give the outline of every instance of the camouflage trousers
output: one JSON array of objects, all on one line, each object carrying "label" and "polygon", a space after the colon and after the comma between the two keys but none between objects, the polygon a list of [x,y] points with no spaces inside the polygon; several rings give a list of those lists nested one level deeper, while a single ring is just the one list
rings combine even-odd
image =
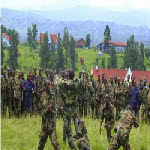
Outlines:
[{"label": "camouflage trousers", "polygon": [[86,145],[89,147],[90,147],[89,140],[87,136],[85,136],[77,140],[77,145],[79,149],[84,149],[85,144]]},{"label": "camouflage trousers", "polygon": [[107,133],[107,139],[109,143],[111,139],[111,130],[113,129],[114,123],[110,125],[109,124],[106,128],[105,126]]},{"label": "camouflage trousers", "polygon": [[37,110],[36,105],[36,96],[34,95],[32,95],[33,107],[33,111],[35,114]]},{"label": "camouflage trousers", "polygon": [[14,104],[13,97],[8,97],[9,107],[8,105],[9,116],[10,118],[13,114],[13,110]]},{"label": "camouflage trousers", "polygon": [[116,103],[116,121],[120,112],[121,112],[122,106],[120,103]]},{"label": "camouflage trousers", "polygon": [[83,96],[80,96],[78,99],[78,112],[80,113],[81,117],[83,116],[83,112],[84,104],[84,100]]},{"label": "camouflage trousers", "polygon": [[2,117],[6,117],[7,108],[6,105],[6,96],[5,98],[2,94],[1,101],[1,111]]},{"label": "camouflage trousers", "polygon": [[141,120],[147,122],[148,120],[148,116],[149,110],[148,112],[148,107],[144,106],[142,106],[141,109]]},{"label": "camouflage trousers", "polygon": [[57,137],[54,130],[50,130],[42,129],[42,130],[39,137],[40,138],[39,143],[38,150],[43,150],[45,146],[45,144],[47,140],[48,136],[49,136],[51,142],[54,148],[54,150],[60,150],[60,147],[58,142],[57,141]]},{"label": "camouflage trousers", "polygon": [[42,93],[37,93],[36,98],[36,108],[38,113],[41,114],[42,106],[42,104],[40,100],[41,98]]},{"label": "camouflage trousers", "polygon": [[21,109],[21,97],[19,98],[15,98],[14,103],[14,112],[15,116],[20,117]]},{"label": "camouflage trousers", "polygon": [[122,145],[123,149],[124,150],[130,150],[129,138],[129,134],[124,130],[123,129],[119,129],[115,135],[111,138],[111,142],[110,146],[108,150],[118,150]]}]

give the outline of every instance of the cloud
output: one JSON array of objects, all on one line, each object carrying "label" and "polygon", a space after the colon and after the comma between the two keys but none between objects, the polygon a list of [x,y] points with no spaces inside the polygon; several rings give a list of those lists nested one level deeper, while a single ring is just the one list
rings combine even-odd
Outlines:
[{"label": "cloud", "polygon": [[113,8],[130,8],[134,9],[139,8],[150,8],[150,0],[1,0],[1,7],[4,8],[17,9],[22,10],[22,9],[26,10],[30,9],[35,10],[51,10],[58,9],[71,8],[77,6],[85,6],[83,5],[89,6],[94,8],[98,7]]}]

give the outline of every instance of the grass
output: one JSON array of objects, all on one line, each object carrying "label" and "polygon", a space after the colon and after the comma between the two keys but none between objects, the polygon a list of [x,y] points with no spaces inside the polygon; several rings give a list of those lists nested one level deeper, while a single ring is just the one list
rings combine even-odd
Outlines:
[{"label": "grass", "polygon": [[[39,139],[39,135],[41,128],[41,117],[37,116],[33,116],[31,119],[28,115],[27,118],[23,117],[19,119],[14,118],[10,119],[6,118],[1,120],[1,148],[4,150],[37,150]],[[109,147],[109,143],[107,142],[106,133],[104,126],[103,127],[101,136],[99,133],[99,128],[100,120],[98,119],[92,119],[82,118],[85,122],[87,127],[89,140],[90,142],[90,146],[92,150],[105,150]],[[149,142],[150,136],[150,126],[146,124],[141,124],[140,122],[140,126],[138,129],[132,128],[130,135],[130,145],[132,150],[150,150],[150,140]],[[69,149],[68,142],[65,146],[62,139],[63,125],[63,121],[60,117],[60,119],[57,119],[57,128],[56,126],[58,141],[62,150],[67,150]],[[53,149],[49,139],[48,139],[46,143],[45,148],[46,150],[50,150]],[[114,131],[112,131],[112,136],[114,133]],[[73,124],[73,128],[74,130],[74,126]],[[122,148],[119,149],[122,150]]]},{"label": "grass", "polygon": [[[25,74],[25,78],[30,68],[36,67],[39,68],[40,63],[40,59],[38,51],[37,53],[38,47],[35,51],[31,52],[28,46],[24,46],[23,44],[19,44],[18,48],[19,50],[19,56],[18,60],[19,66],[18,70],[23,70]],[[76,51],[78,54],[78,61],[77,66],[78,70],[76,72],[76,77],[78,74],[79,70],[83,69],[82,68],[80,61],[80,57],[83,57],[86,67],[86,69],[90,74],[91,70],[91,66],[96,67],[96,58],[98,58],[98,64],[99,68],[102,68],[102,63],[101,65],[102,59],[104,56],[105,58],[105,68],[107,68],[108,58],[111,57],[107,54],[103,54],[102,56],[98,56],[98,51],[93,49],[76,49]],[[117,63],[118,69],[122,69],[123,67],[123,54],[117,54],[118,59]],[[5,68],[9,67],[8,66],[7,62],[8,56],[8,50],[4,50],[5,55],[4,64]],[[147,72],[148,71],[150,71],[150,58],[147,60],[145,57],[145,62]]]}]

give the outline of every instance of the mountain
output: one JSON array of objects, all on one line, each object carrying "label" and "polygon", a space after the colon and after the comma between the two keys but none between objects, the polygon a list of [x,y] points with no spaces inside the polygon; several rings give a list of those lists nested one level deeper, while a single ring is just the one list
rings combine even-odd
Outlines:
[{"label": "mountain", "polygon": [[[38,32],[39,33],[45,33],[43,32],[53,33],[57,34],[59,31],[62,37],[65,26],[69,29],[69,33],[73,35],[75,39],[84,38],[84,40],[88,32],[91,36],[92,41],[91,45],[96,45],[103,41],[104,35],[104,31],[107,24],[109,25],[111,32],[112,40],[115,41],[126,42],[132,33],[133,34],[135,35],[135,40],[140,41],[138,42],[142,41],[148,45],[150,45],[150,28],[147,24],[147,26],[135,26],[127,25],[116,23],[117,21],[112,22],[114,21],[108,19],[107,21],[99,21],[100,19],[95,20],[97,19],[96,18],[93,14],[93,18],[89,18],[91,14],[89,12],[89,17],[86,9],[81,12],[79,10],[73,17],[73,12],[75,12],[75,10],[69,11],[69,9],[63,10],[62,11],[62,15],[60,10],[55,12],[51,11],[47,12],[35,11],[29,11],[13,10],[1,8],[1,19],[2,25],[3,25],[10,29],[15,29],[19,32],[19,36],[20,42],[26,41],[27,37],[27,28],[33,24],[31,23],[33,23],[37,24]],[[68,18],[65,19],[65,12],[67,16],[68,11],[71,14],[68,14]],[[87,19],[83,17],[88,15]],[[72,14],[72,18],[70,17]],[[106,10],[105,11],[108,13]],[[101,16],[103,15],[98,15]]]}]

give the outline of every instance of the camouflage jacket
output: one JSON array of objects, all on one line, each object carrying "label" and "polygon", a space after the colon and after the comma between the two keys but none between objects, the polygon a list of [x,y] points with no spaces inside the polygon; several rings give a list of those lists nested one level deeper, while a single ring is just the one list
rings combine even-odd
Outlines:
[{"label": "camouflage jacket", "polygon": [[114,129],[115,132],[117,132],[117,130],[122,129],[127,133],[129,134],[132,127],[133,126],[137,128],[138,127],[139,127],[138,119],[137,118],[134,114],[134,113],[129,110],[125,110],[121,111],[118,117],[119,120],[115,128]]},{"label": "camouflage jacket", "polygon": [[14,92],[14,88],[15,80],[14,81],[13,77],[10,77],[8,81],[8,95],[9,97],[13,97]]},{"label": "camouflage jacket", "polygon": [[109,106],[107,110],[106,105],[106,104],[102,107],[102,111],[101,118],[102,122],[105,118],[105,124],[108,123],[109,125],[110,126],[114,124],[114,109],[113,105],[109,103]]},{"label": "camouflage jacket", "polygon": [[6,95],[8,88],[8,82],[7,78],[2,77],[1,80],[1,91],[2,97],[6,97]]},{"label": "camouflage jacket", "polygon": [[16,77],[14,87],[16,98],[19,99],[21,98],[22,92],[23,88],[22,90],[23,86],[23,81],[20,77],[19,79],[17,78]]},{"label": "camouflage jacket", "polygon": [[42,93],[44,90],[44,81],[45,81],[43,76],[37,76],[36,81],[36,90],[37,94],[42,94]]},{"label": "camouflage jacket", "polygon": [[148,102],[147,98],[148,92],[146,88],[144,88],[144,89],[139,91],[139,100],[141,104],[141,105],[146,106],[148,106]]},{"label": "camouflage jacket", "polygon": [[[54,126],[55,112],[55,102],[56,104],[55,100],[55,96],[51,90],[50,91],[50,95],[47,95],[46,92],[43,92],[42,97],[41,95],[42,109],[42,129],[51,130],[52,130]],[[46,112],[47,106],[50,105],[51,107],[51,112],[47,113],[49,112]]]}]

